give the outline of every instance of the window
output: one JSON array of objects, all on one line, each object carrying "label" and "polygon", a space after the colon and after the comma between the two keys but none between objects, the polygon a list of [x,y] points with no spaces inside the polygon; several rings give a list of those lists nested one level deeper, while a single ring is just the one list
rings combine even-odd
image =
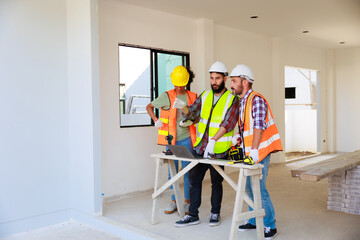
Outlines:
[{"label": "window", "polygon": [[[189,54],[183,52],[167,51],[158,49],[154,49],[124,44],[119,44],[119,101],[120,127],[149,126],[154,124],[151,119],[146,110],[147,105],[160,94],[174,88],[171,82],[170,75],[174,68],[179,65],[189,66]],[[158,109],[155,114],[159,116]]]},{"label": "window", "polygon": [[285,99],[295,99],[296,97],[296,88],[294,87],[286,87],[285,90]]}]

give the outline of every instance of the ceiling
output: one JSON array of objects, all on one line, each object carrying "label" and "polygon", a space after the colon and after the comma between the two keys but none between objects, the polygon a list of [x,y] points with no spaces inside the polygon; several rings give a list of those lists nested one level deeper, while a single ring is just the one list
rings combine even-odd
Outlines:
[{"label": "ceiling", "polygon": [[[194,19],[205,18],[214,20],[215,24],[223,25],[244,31],[255,33],[272,37],[278,37],[307,45],[324,48],[333,48],[356,47],[360,47],[360,0],[118,0],[131,4],[174,14],[183,16]],[[258,16],[258,18],[249,18],[252,16]],[[304,31],[310,31],[307,33],[301,33]],[[346,42],[341,45],[340,42]]]}]

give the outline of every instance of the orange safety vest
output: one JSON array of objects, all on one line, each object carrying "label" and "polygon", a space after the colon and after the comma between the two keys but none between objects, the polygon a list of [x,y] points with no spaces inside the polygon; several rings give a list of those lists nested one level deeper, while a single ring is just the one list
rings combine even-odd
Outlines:
[{"label": "orange safety vest", "polygon": [[[166,110],[162,109],[161,108],[160,119],[163,123],[163,125],[158,131],[158,144],[161,145],[168,145],[168,141],[164,138],[168,135],[172,135],[173,139],[171,143],[173,145],[175,145],[176,139],[176,130],[177,108],[173,109],[173,104],[176,98],[177,98],[176,94],[175,89],[165,92],[168,94],[170,102],[170,109]],[[188,105],[192,104],[196,99],[197,96],[196,93],[186,90],[187,98]],[[194,124],[190,126],[189,125],[192,144],[194,145],[194,144],[196,140],[196,128]]]},{"label": "orange safety vest", "polygon": [[[259,160],[256,162],[258,163],[264,159],[268,154],[283,150],[282,147],[279,133],[274,121],[272,112],[271,111],[270,106],[267,100],[259,93],[253,91],[250,94],[246,102],[243,116],[244,120],[243,121],[244,125],[243,132],[243,138],[245,150],[245,155],[248,156],[250,152],[252,146],[253,140],[253,126],[254,122],[252,114],[252,104],[254,96],[259,96],[265,100],[268,107],[268,109],[265,120],[266,124],[266,128],[263,133],[258,150],[259,150]],[[241,124],[241,120],[239,117],[239,125]]]}]

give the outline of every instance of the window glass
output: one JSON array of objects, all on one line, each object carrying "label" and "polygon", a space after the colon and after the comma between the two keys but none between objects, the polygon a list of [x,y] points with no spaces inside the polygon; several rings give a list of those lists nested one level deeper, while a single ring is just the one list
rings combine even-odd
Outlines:
[{"label": "window glass", "polygon": [[183,65],[183,57],[180,55],[175,55],[169,54],[159,53],[157,54],[158,78],[158,93],[160,94],[166,91],[170,90],[174,88],[174,85],[172,84],[170,76],[173,70],[176,66]]},{"label": "window glass", "polygon": [[119,46],[119,72],[120,84],[119,82],[120,90],[120,126],[128,126],[147,125],[151,124],[151,119],[146,111],[146,105],[150,103],[151,100],[150,93],[151,73],[150,68],[150,55],[151,53],[149,49],[135,48],[131,47]]},{"label": "window glass", "polygon": [[[120,44],[119,47],[119,101],[120,127],[149,126],[154,125],[146,110],[146,106],[164,92],[173,89],[174,87],[171,81],[171,73],[177,65],[189,66],[189,53],[184,53],[174,52],[155,49],[150,49],[132,45]],[[159,111],[155,109],[155,115],[159,117]]]}]

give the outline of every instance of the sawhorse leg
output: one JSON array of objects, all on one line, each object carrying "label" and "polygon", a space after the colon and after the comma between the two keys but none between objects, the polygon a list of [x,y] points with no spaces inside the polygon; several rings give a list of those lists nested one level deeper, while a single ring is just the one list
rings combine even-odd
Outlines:
[{"label": "sawhorse leg", "polygon": [[[238,184],[236,190],[236,196],[233,215],[229,240],[236,240],[238,228],[240,221],[249,219],[254,217],[256,218],[257,234],[257,239],[262,240],[264,239],[264,232],[263,217],[265,214],[265,212],[261,205],[260,185],[259,180],[262,173],[261,168],[255,169],[245,169],[241,168],[239,174]],[[254,199],[254,202],[248,197],[245,190],[246,180],[247,176],[251,176],[252,180],[252,187]],[[254,211],[242,212],[243,204],[244,201],[253,208]]]},{"label": "sawhorse leg", "polygon": [[[169,160],[160,158],[155,158],[156,162],[155,184],[154,185],[154,193],[152,194],[153,202],[151,221],[152,225],[158,223],[157,215],[159,211],[158,208],[158,199],[162,193],[172,185],[173,185],[176,200],[179,214],[182,218],[184,215],[184,211],[183,200],[184,200],[180,191],[180,188],[178,180],[199,163],[197,161],[193,161],[189,163],[186,167],[176,174],[175,164],[173,160]],[[171,179],[161,186],[162,172],[162,166],[166,160],[168,162],[169,166]]]},{"label": "sawhorse leg", "polygon": [[[160,186],[160,180],[162,175],[161,173],[161,169],[164,161],[162,160],[164,159],[157,158],[155,159],[156,163],[156,170],[155,177],[154,192],[156,192]],[[154,197],[156,198],[153,198],[152,213],[151,220],[151,224],[155,224],[158,223],[158,215],[157,217],[158,211],[158,197]]]},{"label": "sawhorse leg", "polygon": [[[176,181],[172,184],[174,192],[176,201],[177,209],[181,218],[185,215],[184,212],[184,207],[183,203],[184,199],[182,194],[181,193],[179,183],[180,182]],[[175,162],[173,161],[169,161],[168,159],[168,163],[170,172],[171,179],[172,178],[177,174],[176,171]]]}]

